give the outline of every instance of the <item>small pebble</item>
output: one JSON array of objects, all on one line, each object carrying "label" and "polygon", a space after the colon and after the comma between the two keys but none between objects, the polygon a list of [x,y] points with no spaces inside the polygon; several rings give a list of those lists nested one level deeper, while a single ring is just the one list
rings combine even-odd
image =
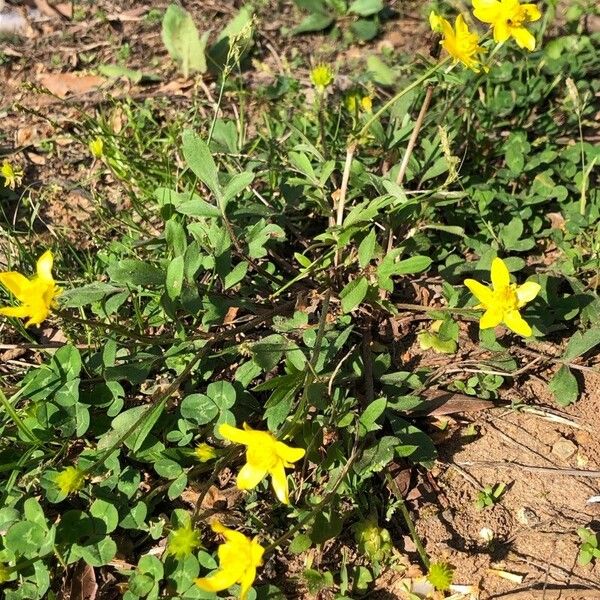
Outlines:
[{"label": "small pebble", "polygon": [[571,441],[565,438],[561,437],[553,444],[551,453],[565,461],[569,460],[572,457],[577,453],[578,447]]}]

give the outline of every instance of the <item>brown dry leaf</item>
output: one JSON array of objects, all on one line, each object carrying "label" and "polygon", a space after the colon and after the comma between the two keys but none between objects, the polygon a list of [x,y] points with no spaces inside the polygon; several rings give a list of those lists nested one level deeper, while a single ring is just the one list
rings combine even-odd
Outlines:
[{"label": "brown dry leaf", "polygon": [[224,318],[223,323],[225,324],[229,324],[233,322],[236,318],[239,311],[239,307],[233,306],[228,309],[228,310]]},{"label": "brown dry leaf", "polygon": [[473,412],[492,408],[499,405],[491,401],[463,394],[450,392],[437,389],[439,390],[427,390],[421,393],[428,400],[426,414],[434,416],[441,416],[464,412]]},{"label": "brown dry leaf", "polygon": [[72,3],[68,2],[59,3],[54,6],[55,10],[59,13],[64,17],[68,19],[72,18],[73,11],[73,7]]},{"label": "brown dry leaf", "polygon": [[105,83],[107,79],[94,75],[88,75],[77,73],[43,73],[38,76],[38,81],[53,94],[61,98],[65,98],[69,95],[75,95],[86,94]]},{"label": "brown dry leaf", "polygon": [[94,570],[91,566],[87,565],[84,561],[80,560],[77,564],[72,574],[70,588],[67,593],[69,594],[69,600],[94,600],[97,598],[98,586]]},{"label": "brown dry leaf", "polygon": [[550,221],[551,227],[553,229],[564,230],[566,221],[564,217],[561,213],[555,212],[551,212],[546,215]]},{"label": "brown dry leaf", "polygon": [[42,155],[32,152],[25,152],[25,155],[30,162],[34,164],[39,166],[47,164],[46,163],[46,158]]},{"label": "brown dry leaf", "polygon": [[52,17],[61,17],[62,15],[60,11],[55,7],[51,6],[46,0],[34,0],[35,5],[39,11],[47,16]]}]

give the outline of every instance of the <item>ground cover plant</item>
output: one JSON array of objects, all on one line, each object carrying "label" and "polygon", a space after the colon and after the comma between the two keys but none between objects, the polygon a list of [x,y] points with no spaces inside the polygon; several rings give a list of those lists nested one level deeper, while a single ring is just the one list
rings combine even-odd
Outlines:
[{"label": "ground cover plant", "polygon": [[[506,554],[494,531],[481,529],[481,552],[496,562],[466,573],[447,549],[435,546],[423,489],[440,493],[437,472],[451,462],[445,449],[455,430],[461,445],[478,436],[478,412],[498,407],[518,416],[527,412],[592,433],[588,455],[573,476],[589,478],[590,507],[598,503],[594,424],[568,418],[579,402],[598,403],[600,328],[600,199],[597,187],[598,36],[586,24],[598,12],[592,2],[570,2],[559,33],[554,29],[558,3],[477,0],[467,3],[432,2],[415,13],[427,44],[415,55],[384,48],[349,65],[326,52],[290,53],[290,63],[275,75],[264,57],[275,52],[265,26],[277,3],[232,4],[224,21],[210,28],[183,5],[145,6],[135,18],[161,42],[161,61],[152,63],[123,44],[109,64],[86,55],[87,67],[106,88],[93,108],[78,105],[68,120],[59,122],[47,107],[14,102],[9,111],[51,123],[53,135],[4,155],[2,167],[2,343],[1,432],[0,585],[7,600],[53,598],[239,598],[491,597],[483,571],[513,585],[522,581],[499,562]],[[394,28],[397,6],[375,0],[299,2],[286,4],[292,16],[279,33],[293,47],[309,33],[325,47],[355,48]],[[46,204],[58,205],[52,180],[33,183],[29,150],[63,161],[63,135],[80,149],[78,185],[96,200],[89,218],[59,227],[40,217]],[[583,508],[560,534],[570,539],[572,580],[556,580],[560,588],[589,598],[598,593],[597,522]],[[464,501],[483,516],[501,514],[512,488],[501,470]],[[175,106],[167,82],[162,93],[121,93],[127,86],[157,85],[159,62],[188,94]],[[531,380],[542,386],[553,404],[549,408],[519,394]],[[26,88],[36,97],[63,96],[48,77]],[[93,16],[101,24],[112,24],[110,5]],[[2,54],[4,63],[21,60],[12,51]],[[526,581],[525,593],[535,594],[537,581]],[[92,18],[83,8],[72,20]]]}]

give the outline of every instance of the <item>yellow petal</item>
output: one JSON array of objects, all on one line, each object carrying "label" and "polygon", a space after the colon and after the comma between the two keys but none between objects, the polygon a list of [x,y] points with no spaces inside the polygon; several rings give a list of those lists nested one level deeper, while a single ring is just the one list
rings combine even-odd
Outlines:
[{"label": "yellow petal", "polygon": [[507,267],[502,259],[497,257],[492,261],[491,272],[491,278],[493,289],[496,291],[506,289],[510,284],[510,275]]},{"label": "yellow petal", "polygon": [[464,20],[463,14],[458,14],[455,20],[455,26],[456,36],[459,38],[467,36],[470,34],[468,27]]},{"label": "yellow petal", "polygon": [[525,12],[527,17],[527,21],[531,22],[539,20],[541,18],[542,14],[539,8],[534,4],[521,4],[521,10]]},{"label": "yellow petal", "polygon": [[36,266],[37,275],[41,280],[53,282],[52,270],[53,264],[53,256],[52,251],[48,250],[39,257]]},{"label": "yellow petal", "polygon": [[25,305],[14,307],[6,307],[0,308],[0,315],[3,315],[9,317],[21,318],[25,318],[30,316],[30,308]]},{"label": "yellow petal", "polygon": [[25,324],[26,328],[32,325],[38,325],[48,318],[49,312],[48,307],[42,303],[37,303],[37,302],[30,306],[29,307],[29,314],[30,318]]},{"label": "yellow petal", "polygon": [[226,423],[222,423],[219,427],[219,432],[222,437],[226,439],[235,443],[247,445],[251,442],[252,438],[250,433],[241,429],[236,428]]},{"label": "yellow petal", "polygon": [[227,542],[230,542],[230,544],[222,544],[219,548],[218,552],[221,561],[227,563],[227,553],[231,551],[231,544],[236,546],[242,546],[248,543],[248,538],[240,532],[227,528],[219,522],[214,522],[211,526],[214,532],[224,537]]},{"label": "yellow petal", "polygon": [[492,290],[479,282],[475,280],[471,279],[464,280],[464,284],[484,307],[486,307],[492,302],[493,294]]},{"label": "yellow petal", "polygon": [[503,313],[500,309],[490,308],[483,314],[480,320],[480,329],[486,329],[495,327],[502,322]]},{"label": "yellow petal", "polygon": [[209,577],[195,579],[195,582],[198,587],[204,591],[211,592],[216,592],[228,589],[230,587],[236,583],[238,579],[239,573],[235,571],[230,571],[226,569],[221,569]]},{"label": "yellow petal", "polygon": [[258,485],[267,474],[267,470],[256,466],[247,462],[241,469],[237,477],[236,483],[238,488],[243,490],[252,489]]},{"label": "yellow petal", "polygon": [[518,310],[513,310],[508,312],[504,316],[504,322],[507,327],[519,335],[526,337],[530,337],[533,333],[531,328],[521,316]]},{"label": "yellow petal", "polygon": [[283,461],[289,463],[293,463],[303,458],[305,454],[305,450],[302,448],[291,447],[282,442],[276,442],[275,446],[277,454]]},{"label": "yellow petal", "polygon": [[517,297],[518,301],[518,307],[521,308],[526,304],[531,301],[537,296],[540,291],[541,287],[538,283],[528,281],[523,284],[517,287],[516,292]]},{"label": "yellow petal", "polygon": [[515,40],[519,47],[532,51],[535,49],[536,42],[535,38],[532,33],[528,31],[525,27],[520,27],[518,28],[512,28],[510,31],[512,36]]},{"label": "yellow petal", "polygon": [[19,300],[23,302],[30,286],[30,281],[23,275],[17,272],[5,272],[0,274],[0,283],[7,289]]},{"label": "yellow petal", "polygon": [[249,591],[256,577],[256,569],[253,567],[249,567],[244,573],[240,581],[241,588],[239,596],[240,600],[246,600]]},{"label": "yellow petal", "polygon": [[288,482],[283,463],[280,463],[270,470],[273,488],[278,499],[284,504],[289,504],[289,495]]},{"label": "yellow petal", "polygon": [[493,26],[493,33],[494,41],[498,43],[502,43],[509,39],[511,31],[508,25],[505,21],[496,21]]},{"label": "yellow petal", "polygon": [[442,19],[435,11],[431,11],[429,15],[429,21],[432,31],[437,32],[442,32]]},{"label": "yellow petal", "polygon": [[499,18],[501,5],[499,1],[495,0],[473,0],[472,3],[474,9],[473,13],[476,18],[485,23],[494,23]]}]

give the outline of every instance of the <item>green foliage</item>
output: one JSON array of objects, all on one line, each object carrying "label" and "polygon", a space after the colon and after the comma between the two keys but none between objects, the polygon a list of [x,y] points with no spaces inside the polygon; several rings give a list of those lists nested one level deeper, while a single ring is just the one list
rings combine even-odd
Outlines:
[{"label": "green foliage", "polygon": [[506,488],[505,483],[500,483],[498,484],[489,486],[485,486],[483,490],[479,491],[477,495],[476,504],[477,508],[481,510],[493,507],[500,499]]},{"label": "green foliage", "polygon": [[295,0],[296,5],[300,8],[309,12],[293,30],[296,35],[306,33],[323,31],[334,24],[334,31],[338,29],[336,21],[351,20],[350,26],[345,32],[349,39],[365,42],[374,38],[379,33],[379,14],[384,8],[383,0],[354,0],[348,3],[344,0]]},{"label": "green foliage", "polygon": [[579,553],[576,561],[581,565],[586,565],[593,561],[593,560],[600,559],[600,542],[597,534],[588,528],[578,528],[577,533],[581,540]]},{"label": "green foliage", "polygon": [[205,50],[208,38],[208,31],[200,36],[191,16],[187,11],[176,4],[170,4],[165,12],[162,23],[162,40],[172,59],[176,62],[185,78],[194,72],[204,73],[207,69]]},{"label": "green foliage", "polygon": [[[346,95],[333,84],[317,102],[307,93],[311,57],[293,56],[291,68],[267,83],[233,67],[252,55],[252,9],[243,7],[209,47],[184,10],[172,4],[163,18],[165,44],[185,75],[212,69],[223,92],[217,108],[198,94],[189,107],[153,97],[141,102],[117,99],[74,127],[81,140],[103,139],[103,154],[97,168],[127,209],[101,213],[105,221],[92,233],[93,251],[57,243],[56,264],[63,293],[51,321],[66,343],[41,343],[38,329],[18,330],[28,337],[28,360],[6,365],[1,420],[0,578],[7,598],[44,598],[70,565],[105,566],[125,589],[125,599],[172,597],[207,598],[193,582],[216,569],[216,536],[208,527],[212,511],[267,546],[272,542],[305,561],[301,581],[311,593],[366,594],[381,565],[394,565],[393,541],[388,531],[401,529],[383,481],[398,463],[430,468],[437,456],[429,414],[432,381],[442,390],[493,399],[528,376],[519,351],[537,352],[503,328],[477,330],[480,309],[462,284],[466,276],[487,282],[493,258],[502,255],[515,281],[540,283],[540,295],[522,310],[536,337],[555,345],[556,371],[547,383],[560,404],[574,403],[586,385],[575,367],[589,359],[599,346],[600,300],[597,295],[599,194],[593,183],[599,149],[579,137],[579,124],[591,124],[598,92],[596,37],[566,34],[526,57],[505,43],[487,75],[454,69],[426,76],[436,90],[402,185],[394,183],[425,92],[419,85],[361,133],[375,113],[346,109]],[[227,444],[218,431],[223,423],[262,429],[307,453],[288,473],[291,507],[276,503],[269,482],[229,495],[246,455],[242,446]],[[296,0],[307,15],[295,32],[330,30],[362,41],[375,35],[386,10],[380,0]],[[393,56],[394,67],[373,55],[344,76],[378,111],[394,88],[419,78],[429,66],[412,57]],[[336,567],[311,564],[313,553],[346,545],[357,547]],[[356,143],[341,220],[336,213],[348,142]],[[452,582],[451,568],[437,563],[430,568],[429,580],[441,591]],[[481,490],[476,501],[481,508],[494,506],[506,488],[500,484]],[[22,234],[7,221],[21,265],[33,264]],[[72,467],[86,474],[67,491],[57,486],[57,476]],[[586,533],[579,560],[597,558],[597,538]],[[139,73],[121,67],[102,70],[109,76],[137,80]],[[201,462],[194,450],[202,443],[215,448],[213,459]],[[281,597],[271,586],[257,587],[257,597]],[[565,78],[573,79],[578,96],[565,95]],[[111,127],[117,108],[124,124],[119,134]],[[11,190],[1,188],[2,200],[16,200]],[[113,568],[126,552],[128,568]]]}]

